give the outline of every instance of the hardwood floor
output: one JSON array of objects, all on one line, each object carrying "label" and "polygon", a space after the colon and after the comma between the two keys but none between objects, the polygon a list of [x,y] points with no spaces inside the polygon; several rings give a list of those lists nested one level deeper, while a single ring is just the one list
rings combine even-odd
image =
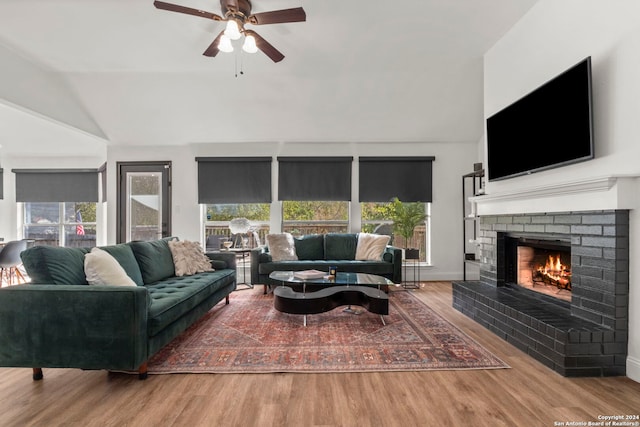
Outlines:
[{"label": "hardwood floor", "polygon": [[489,370],[334,374],[231,374],[209,375],[192,374],[152,375],[145,381],[139,381],[135,375],[65,369],[44,369],[44,381],[32,382],[30,369],[0,368],[0,426],[330,426],[555,426],[570,422],[598,422],[598,416],[617,415],[640,415],[640,384],[623,377],[570,379],[558,375],[451,308],[451,286],[449,282],[427,282],[423,288],[413,292],[437,311],[511,366],[511,369]]}]

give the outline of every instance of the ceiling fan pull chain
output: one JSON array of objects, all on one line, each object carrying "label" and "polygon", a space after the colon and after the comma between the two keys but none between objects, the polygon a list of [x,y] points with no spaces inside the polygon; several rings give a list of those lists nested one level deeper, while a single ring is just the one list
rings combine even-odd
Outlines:
[{"label": "ceiling fan pull chain", "polygon": [[235,76],[237,79],[238,75],[238,55],[240,55],[240,70],[239,74],[242,75],[244,75],[243,68],[243,62],[244,56],[242,52],[238,53],[240,54],[236,54],[235,59]]}]

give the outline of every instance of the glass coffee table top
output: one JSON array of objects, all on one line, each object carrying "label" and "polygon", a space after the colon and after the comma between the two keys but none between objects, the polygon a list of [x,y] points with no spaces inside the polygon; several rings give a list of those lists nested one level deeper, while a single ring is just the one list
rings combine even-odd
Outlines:
[{"label": "glass coffee table top", "polygon": [[325,286],[330,285],[345,285],[388,286],[394,285],[393,281],[381,276],[372,274],[362,273],[339,272],[333,277],[326,276],[319,278],[300,278],[295,276],[293,271],[275,271],[271,273],[268,278],[285,283],[304,284],[308,286],[316,284]]}]

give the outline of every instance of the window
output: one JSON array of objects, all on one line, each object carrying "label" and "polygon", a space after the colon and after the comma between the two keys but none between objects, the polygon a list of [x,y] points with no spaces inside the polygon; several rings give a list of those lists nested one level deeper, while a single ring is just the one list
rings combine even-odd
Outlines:
[{"label": "window", "polygon": [[22,230],[24,239],[35,239],[37,245],[43,245],[73,247],[96,247],[96,203],[90,202],[65,202],[61,203],[49,202],[21,202],[23,225]]},{"label": "window", "polygon": [[391,235],[391,239],[390,244],[401,248],[410,247],[416,247],[420,249],[420,261],[430,263],[430,203],[425,203],[425,211],[427,215],[424,225],[417,226],[414,231],[414,235],[409,242],[405,242],[403,237],[393,234],[393,222],[390,218],[390,213],[393,205],[389,202],[384,203],[368,202],[363,202],[361,205],[361,214],[362,232]]},{"label": "window", "polygon": [[283,201],[282,204],[283,231],[296,235],[319,234],[334,232],[347,232],[349,227],[349,201]]},{"label": "window", "polygon": [[230,237],[229,222],[235,218],[245,218],[249,220],[252,227],[251,231],[257,233],[257,240],[254,234],[249,232],[249,247],[254,247],[265,242],[265,235],[269,233],[270,215],[270,203],[244,203],[242,204],[209,204],[205,205],[205,237],[212,235],[217,235]]}]

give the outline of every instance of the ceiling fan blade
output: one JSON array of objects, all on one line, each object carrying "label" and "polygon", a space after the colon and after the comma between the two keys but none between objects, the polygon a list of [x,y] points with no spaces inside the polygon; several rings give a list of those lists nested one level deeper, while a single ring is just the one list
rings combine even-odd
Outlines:
[{"label": "ceiling fan blade", "polygon": [[281,10],[252,14],[248,19],[249,22],[255,25],[285,23],[306,21],[306,14],[302,7],[286,9]]},{"label": "ceiling fan blade", "polygon": [[213,41],[205,51],[202,55],[210,57],[214,57],[219,53],[219,49],[218,47],[220,39],[223,35],[224,34],[224,30],[219,33],[219,34]]},{"label": "ceiling fan blade", "polygon": [[179,5],[164,2],[156,0],[154,2],[154,6],[159,9],[187,14],[201,17],[218,21],[225,20],[222,17],[214,13],[192,8],[186,7]]},{"label": "ceiling fan blade", "polygon": [[256,46],[269,57],[272,61],[277,63],[284,59],[284,55],[268,42],[254,31],[250,30],[245,30],[245,35],[254,35],[256,42]]}]

